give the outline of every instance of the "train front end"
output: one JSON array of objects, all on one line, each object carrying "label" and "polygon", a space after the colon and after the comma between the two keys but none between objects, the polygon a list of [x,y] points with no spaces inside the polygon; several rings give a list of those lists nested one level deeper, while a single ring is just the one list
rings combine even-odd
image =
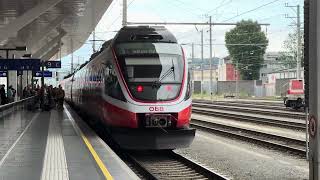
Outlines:
[{"label": "train front end", "polygon": [[[174,36],[168,30],[163,27],[125,27],[117,34],[112,45],[112,49],[115,63],[122,92],[126,102],[116,108],[123,108],[112,113],[118,112],[121,120],[125,124],[117,124],[126,127],[112,128],[112,136],[122,148],[131,149],[172,149],[188,147],[193,141],[195,134],[195,129],[190,128],[191,110],[191,84],[187,64],[182,47],[177,42]],[[115,121],[110,123],[116,123]]]}]

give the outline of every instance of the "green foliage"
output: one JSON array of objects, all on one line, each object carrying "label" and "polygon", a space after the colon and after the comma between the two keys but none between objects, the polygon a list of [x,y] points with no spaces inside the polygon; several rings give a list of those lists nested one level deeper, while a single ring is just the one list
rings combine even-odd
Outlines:
[{"label": "green foliage", "polygon": [[252,80],[259,79],[259,71],[262,66],[264,60],[263,56],[265,53],[268,42],[266,35],[261,30],[261,28],[258,23],[251,20],[243,20],[238,22],[235,28],[234,28],[225,34],[225,42],[231,58],[233,63],[236,67],[238,63],[238,70],[240,71],[241,79],[246,80]]},{"label": "green foliage", "polygon": [[[285,41],[284,40],[283,46],[285,50],[285,52],[282,52],[280,57],[279,60],[279,61],[283,63],[283,65],[287,68],[296,68],[297,61],[296,56],[297,58],[298,41],[297,43],[298,33],[296,32],[292,33],[290,33]],[[303,67],[304,55],[304,35],[303,37],[304,32],[302,30],[300,34],[301,42],[301,54],[300,58],[301,60],[301,64]]]},{"label": "green foliage", "polygon": [[288,52],[281,52],[279,57],[278,61],[281,62],[284,67],[289,69],[294,68],[296,68],[296,59],[293,54],[292,54]]}]

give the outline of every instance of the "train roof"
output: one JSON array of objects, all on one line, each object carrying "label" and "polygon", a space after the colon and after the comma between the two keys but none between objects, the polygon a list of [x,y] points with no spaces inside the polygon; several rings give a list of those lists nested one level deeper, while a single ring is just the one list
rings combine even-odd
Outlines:
[{"label": "train roof", "polygon": [[163,26],[128,26],[121,28],[114,39],[114,43],[131,42],[147,42],[145,41],[155,42],[178,43],[174,35]]}]

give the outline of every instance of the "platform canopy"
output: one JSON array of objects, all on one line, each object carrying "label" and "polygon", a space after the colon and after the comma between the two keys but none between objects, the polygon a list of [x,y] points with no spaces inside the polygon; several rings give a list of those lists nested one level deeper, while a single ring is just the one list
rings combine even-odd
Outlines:
[{"label": "platform canopy", "polygon": [[[105,12],[111,4],[112,0],[0,0],[0,48],[13,48],[19,46],[26,46],[28,51],[24,52],[18,51],[13,53],[19,58],[25,54],[32,54],[32,58],[40,58],[44,60],[57,59],[59,56],[60,45],[61,47],[61,55],[65,56],[81,47],[85,42]],[[0,52],[0,56],[5,57],[5,52]]]}]

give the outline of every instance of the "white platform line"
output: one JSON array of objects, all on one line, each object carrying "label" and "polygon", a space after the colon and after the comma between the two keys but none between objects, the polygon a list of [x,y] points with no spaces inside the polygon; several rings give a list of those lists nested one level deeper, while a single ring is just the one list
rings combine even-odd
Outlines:
[{"label": "white platform line", "polygon": [[49,129],[47,139],[46,149],[45,153],[45,157],[43,163],[43,167],[41,176],[41,180],[69,180],[69,177],[67,165],[66,158],[63,141],[61,129],[61,124],[60,124],[58,119],[57,112],[53,110],[52,109],[51,113]]},{"label": "white platform line", "polygon": [[6,153],[3,157],[0,162],[0,167],[2,166],[8,156],[14,148],[16,145],[20,140],[25,133],[31,125],[35,119],[39,116],[39,113],[37,113],[28,124],[20,135],[16,140],[14,143]]}]

